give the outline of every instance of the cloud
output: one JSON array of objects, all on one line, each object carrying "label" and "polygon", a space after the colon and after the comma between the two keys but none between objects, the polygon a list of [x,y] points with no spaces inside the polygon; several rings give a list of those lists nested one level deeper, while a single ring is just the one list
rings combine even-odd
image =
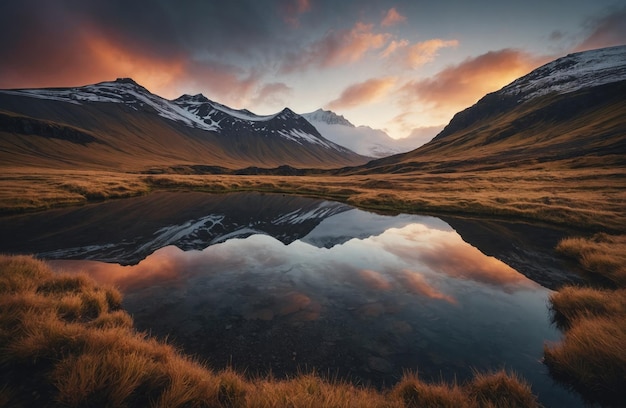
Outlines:
[{"label": "cloud", "polygon": [[390,42],[383,52],[379,55],[383,58],[389,57],[390,55],[394,53],[398,50],[407,47],[409,44],[408,40],[402,40],[399,41],[393,40]]},{"label": "cloud", "polygon": [[380,99],[386,95],[390,89],[395,84],[396,79],[392,77],[386,77],[384,78],[373,78],[360,83],[354,84],[346,88],[337,99],[330,102],[327,106],[328,109],[337,110],[351,108],[359,105],[371,103]]},{"label": "cloud", "polygon": [[8,34],[13,41],[0,40],[0,52],[3,62],[0,66],[0,88],[14,88],[63,86],[78,86],[123,77],[131,77],[152,92],[168,98],[175,98],[186,92],[196,93],[201,90],[227,104],[239,104],[249,99],[260,86],[262,74],[258,71],[243,69],[211,59],[198,59],[185,49],[166,46],[160,48],[136,38],[130,39],[91,22],[84,18],[78,18],[70,11],[51,7],[39,13],[28,13],[18,8],[0,17],[0,25],[8,18],[18,18],[33,30],[23,30],[14,25],[6,24],[2,27],[3,33]]},{"label": "cloud", "polygon": [[471,105],[486,94],[497,90],[540,65],[547,62],[548,58],[535,57],[525,52],[513,49],[504,49],[497,51],[491,51],[473,58],[469,58],[457,65],[450,66],[439,72],[431,78],[407,82],[400,90],[401,104],[427,104],[449,120],[454,113]]},{"label": "cloud", "polygon": [[404,58],[406,66],[410,68],[416,68],[434,60],[437,55],[437,52],[442,48],[455,47],[459,44],[458,40],[452,40],[433,39],[415,44],[407,48],[407,52]]},{"label": "cloud", "polygon": [[359,61],[368,51],[382,48],[390,40],[391,35],[387,33],[375,33],[373,30],[373,25],[357,22],[353,28],[349,30],[330,31],[321,39],[311,44],[301,52],[297,53],[291,53],[287,55],[280,69],[281,73],[291,73],[296,71],[308,69],[310,67],[321,67],[323,68],[342,65]]},{"label": "cloud", "polygon": [[601,48],[626,44],[626,7],[622,7],[614,10],[608,14],[599,18],[590,19],[587,25],[591,32],[587,38],[575,47],[575,51],[583,51],[592,49]]},{"label": "cloud", "polygon": [[389,9],[387,13],[381,23],[381,26],[384,27],[392,26],[406,21],[407,20],[405,16],[402,15],[394,8]]},{"label": "cloud", "polygon": [[412,293],[424,296],[433,299],[437,299],[444,300],[455,305],[457,302],[453,296],[446,295],[438,290],[428,283],[422,274],[409,270],[405,269],[397,272],[397,276],[402,283],[405,289]]},{"label": "cloud", "polygon": [[292,93],[293,89],[284,83],[280,82],[275,82],[262,85],[257,92],[257,95],[250,101],[254,104],[277,105],[284,105],[284,97]]}]

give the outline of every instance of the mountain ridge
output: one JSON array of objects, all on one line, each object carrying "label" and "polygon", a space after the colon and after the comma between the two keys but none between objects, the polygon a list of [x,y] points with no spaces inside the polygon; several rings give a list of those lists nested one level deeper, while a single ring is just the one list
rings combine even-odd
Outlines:
[{"label": "mountain ridge", "polygon": [[[410,152],[376,160],[345,172],[366,174],[379,173],[406,173],[414,171],[446,172],[464,170],[482,170],[510,168],[522,165],[529,165],[540,168],[547,163],[565,166],[626,165],[626,97],[626,45],[572,54],[555,60],[512,82],[498,91],[486,95],[471,107],[457,113],[443,130],[428,143]],[[548,91],[544,89],[546,80],[555,86]],[[602,59],[607,55],[611,57],[610,63]],[[582,65],[584,69],[574,69]]]},{"label": "mountain ridge", "polygon": [[[6,160],[11,164],[38,163],[45,167],[101,167],[131,169],[136,171],[180,165],[209,165],[230,168],[290,166],[297,167],[330,168],[367,162],[366,158],[323,138],[311,124],[288,108],[272,115],[260,116],[246,110],[236,110],[210,100],[202,95],[184,95],[174,100],[168,100],[153,94],[130,78],[119,78],[115,81],[107,81],[82,87],[0,90],[0,112],[2,116],[0,131],[4,135],[0,142],[5,152],[19,152]],[[73,129],[92,138],[82,137],[82,150],[72,145],[60,146],[64,142],[72,143],[72,137],[53,137],[53,129]],[[35,136],[41,136],[34,144]],[[58,143],[49,143],[54,138]]]}]

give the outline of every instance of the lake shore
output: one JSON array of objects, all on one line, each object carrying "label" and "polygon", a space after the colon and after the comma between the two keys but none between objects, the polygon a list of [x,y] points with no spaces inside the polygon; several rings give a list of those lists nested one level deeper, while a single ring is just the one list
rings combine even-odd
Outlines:
[{"label": "lake shore", "polygon": [[58,170],[23,168],[5,168],[0,178],[0,214],[14,214],[147,194],[159,190],[197,191],[220,193],[247,191],[288,194],[322,198],[346,203],[362,209],[393,213],[462,214],[539,221],[573,228],[584,231],[626,232],[626,214],[622,208],[626,199],[626,169],[609,167],[596,169],[590,174],[589,169],[522,169],[441,173],[329,176],[320,175],[298,176],[209,175],[167,174],[153,175],[91,170]]},{"label": "lake shore", "polygon": [[0,343],[5,351],[1,360],[4,368],[1,376],[0,405],[80,406],[93,405],[178,407],[183,406],[242,407],[296,406],[301,407],[411,407],[415,406],[478,407],[539,407],[528,385],[514,374],[502,370],[491,373],[476,373],[473,379],[464,384],[424,383],[413,373],[408,373],[392,388],[380,391],[367,387],[353,385],[340,379],[325,379],[313,373],[305,373],[286,380],[277,380],[270,377],[250,379],[230,369],[214,371],[181,354],[173,347],[134,330],[132,318],[121,307],[121,295],[116,289],[97,284],[85,275],[55,275],[46,263],[24,256],[0,256],[0,327]]}]

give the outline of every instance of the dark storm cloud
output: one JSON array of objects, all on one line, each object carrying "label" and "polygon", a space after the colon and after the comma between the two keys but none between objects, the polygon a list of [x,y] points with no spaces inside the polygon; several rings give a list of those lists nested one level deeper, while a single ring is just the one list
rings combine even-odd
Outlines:
[{"label": "dark storm cloud", "polygon": [[593,49],[626,44],[626,7],[621,7],[610,11],[609,13],[601,17],[590,19],[587,24],[591,32],[589,36],[580,44],[576,47],[576,51],[581,51]]},{"label": "dark storm cloud", "polygon": [[[246,99],[262,86],[263,68],[269,54],[281,40],[278,33],[287,25],[286,17],[294,18],[308,10],[307,4],[294,0],[296,8],[285,8],[291,0],[264,2],[245,0],[234,2],[213,1],[137,0],[97,0],[93,1],[63,0],[53,2],[41,0],[27,0],[19,2],[1,2],[0,8],[0,88],[56,86],[73,86],[113,79],[118,76],[131,76],[153,91],[164,93],[172,97],[182,88],[191,86],[225,95],[238,94],[237,98]],[[234,99],[225,102],[238,102]]]}]

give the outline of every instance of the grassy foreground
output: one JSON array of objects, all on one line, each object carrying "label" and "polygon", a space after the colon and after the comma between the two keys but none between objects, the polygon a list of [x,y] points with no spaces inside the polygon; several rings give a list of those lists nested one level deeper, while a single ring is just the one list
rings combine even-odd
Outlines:
[{"label": "grassy foreground", "polygon": [[409,372],[392,390],[380,391],[339,381],[326,381],[313,374],[303,374],[291,379],[279,381],[271,378],[248,379],[229,369],[217,372],[211,370],[167,345],[136,331],[130,316],[120,308],[122,295],[115,289],[97,284],[86,276],[55,275],[44,262],[25,256],[0,256],[0,406],[25,407],[83,407],[87,406],[152,407],[538,407],[528,385],[514,375],[501,371],[489,374],[476,374],[473,380],[463,385],[451,384],[426,384]]},{"label": "grassy foreground", "polygon": [[556,249],[574,258],[590,273],[599,275],[605,283],[605,288],[577,287],[566,287],[553,294],[550,299],[554,322],[566,332],[562,343],[544,346],[545,361],[554,377],[571,386],[591,401],[598,401],[611,406],[622,406],[626,400],[626,235],[613,236],[600,233],[590,238],[569,238],[560,242]]},{"label": "grassy foreground", "polygon": [[438,213],[469,214],[535,220],[573,227],[601,231],[626,231],[626,212],[622,209],[626,198],[626,168],[598,167],[591,171],[587,168],[551,168],[539,165],[524,168],[498,169],[487,171],[412,172],[399,174],[278,176],[162,174],[154,175],[100,171],[5,167],[0,174],[0,214],[41,210],[61,206],[82,204],[92,201],[141,195],[157,190],[189,190],[219,193],[242,191],[268,192],[318,197],[344,202],[361,208],[382,211],[414,213]]}]

